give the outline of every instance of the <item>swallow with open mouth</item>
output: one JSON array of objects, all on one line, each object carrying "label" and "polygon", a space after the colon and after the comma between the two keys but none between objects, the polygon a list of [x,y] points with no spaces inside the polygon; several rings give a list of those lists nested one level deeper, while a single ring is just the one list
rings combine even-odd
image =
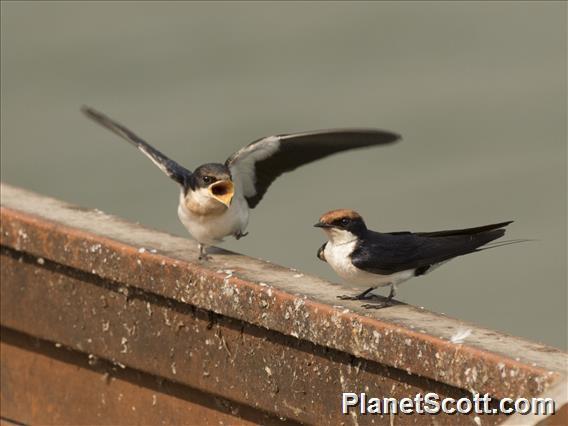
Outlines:
[{"label": "swallow with open mouth", "polygon": [[169,158],[125,127],[101,113],[89,107],[83,107],[82,110],[85,115],[134,145],[168,176],[181,186],[178,209],[178,216],[182,223],[199,244],[199,259],[207,259],[206,246],[221,242],[226,236],[233,236],[238,239],[247,235],[245,231],[249,221],[249,209],[256,207],[273,181],[282,174],[293,170],[303,165],[336,153],[353,149],[387,144],[397,141],[401,136],[391,132],[374,129],[342,129],[314,131],[265,137],[253,142],[234,153],[223,163],[210,163],[199,166],[192,172]]},{"label": "swallow with open mouth", "polygon": [[321,246],[317,254],[318,258],[328,263],[339,276],[351,284],[364,286],[369,288],[355,296],[338,296],[342,300],[368,300],[378,297],[372,292],[379,287],[390,286],[390,292],[384,304],[367,304],[362,306],[368,308],[381,308],[390,304],[396,293],[397,285],[411,278],[426,274],[442,264],[456,257],[482,250],[526,240],[505,241],[491,245],[487,244],[505,235],[505,226],[513,223],[510,221],[472,228],[434,232],[394,232],[386,233],[376,232],[368,229],[362,217],[356,211],[345,209],[326,212],[314,226],[321,228],[327,233],[328,241]]}]

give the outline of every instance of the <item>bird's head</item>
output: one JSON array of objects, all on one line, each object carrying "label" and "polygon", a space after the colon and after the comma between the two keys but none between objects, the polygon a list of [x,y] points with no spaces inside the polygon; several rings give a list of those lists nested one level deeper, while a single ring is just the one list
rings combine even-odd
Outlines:
[{"label": "bird's head", "polygon": [[211,198],[224,205],[229,207],[234,195],[234,186],[229,168],[222,164],[211,163],[200,166],[194,172],[192,176],[193,190],[201,193],[206,198]]},{"label": "bird's head", "polygon": [[364,220],[358,213],[353,210],[347,209],[336,210],[330,211],[321,216],[319,222],[314,225],[316,227],[322,228],[326,233],[330,241],[337,244],[345,243],[352,241],[363,234],[367,229]]}]

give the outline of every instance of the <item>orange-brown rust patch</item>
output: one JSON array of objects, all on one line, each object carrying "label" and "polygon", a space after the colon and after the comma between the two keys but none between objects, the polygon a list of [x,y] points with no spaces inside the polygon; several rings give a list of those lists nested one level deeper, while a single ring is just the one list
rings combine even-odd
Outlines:
[{"label": "orange-brown rust patch", "polygon": [[363,219],[356,211],[349,209],[336,209],[338,210],[333,210],[326,213],[320,217],[320,223],[331,223],[339,219],[345,218],[356,219]]}]

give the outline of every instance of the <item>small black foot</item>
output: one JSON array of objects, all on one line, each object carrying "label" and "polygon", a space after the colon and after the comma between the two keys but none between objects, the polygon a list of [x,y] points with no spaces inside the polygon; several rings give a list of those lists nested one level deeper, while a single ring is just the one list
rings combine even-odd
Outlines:
[{"label": "small black foot", "polygon": [[375,289],[375,287],[372,287],[359,294],[354,296],[350,295],[343,295],[337,296],[338,299],[343,300],[369,300],[379,297],[373,294],[369,294],[371,291]]},{"label": "small black foot", "polygon": [[388,299],[383,303],[371,304],[369,303],[361,305],[362,308],[367,309],[372,309],[376,310],[386,308],[393,305],[392,300]]},{"label": "small black foot", "polygon": [[343,300],[364,300],[383,299],[381,298],[383,297],[372,294],[368,294],[364,295],[360,294],[355,296],[351,295],[343,295],[337,296],[338,299]]},{"label": "small black foot", "polygon": [[368,309],[382,309],[393,305],[393,299],[395,296],[396,292],[395,288],[393,284],[389,285],[391,286],[389,294],[387,298],[383,303],[375,304],[366,304],[362,305],[363,308]]},{"label": "small black foot", "polygon": [[198,243],[199,255],[198,260],[203,261],[207,261],[212,259],[212,257],[206,254],[206,247],[205,245],[200,243],[199,245]]}]

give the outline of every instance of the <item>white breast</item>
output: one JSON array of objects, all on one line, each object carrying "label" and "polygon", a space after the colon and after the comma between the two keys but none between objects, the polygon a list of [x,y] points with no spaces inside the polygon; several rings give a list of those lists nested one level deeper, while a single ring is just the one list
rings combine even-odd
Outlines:
[{"label": "white breast", "polygon": [[192,213],[185,205],[183,191],[181,192],[178,208],[178,215],[179,219],[194,239],[201,243],[209,245],[221,242],[226,237],[240,233],[244,233],[248,224],[249,212],[249,207],[244,197],[240,194],[235,194],[231,203],[230,207],[220,214],[208,215],[200,215]]},{"label": "white breast", "polygon": [[335,244],[330,241],[325,245],[324,255],[327,262],[338,275],[349,283],[363,285],[371,287],[379,287],[386,286],[390,284],[396,285],[413,277],[414,277],[414,270],[401,271],[391,275],[384,275],[369,273],[354,266],[351,261],[350,256],[356,246],[356,240],[350,242],[341,244]]},{"label": "white breast", "polygon": [[387,285],[389,281],[382,283],[384,277],[382,276],[366,272],[353,266],[350,256],[354,249],[356,244],[356,241],[340,244],[334,244],[330,241],[326,245],[324,252],[326,261],[339,276],[348,282],[354,284],[360,284],[370,286],[378,286]]}]

